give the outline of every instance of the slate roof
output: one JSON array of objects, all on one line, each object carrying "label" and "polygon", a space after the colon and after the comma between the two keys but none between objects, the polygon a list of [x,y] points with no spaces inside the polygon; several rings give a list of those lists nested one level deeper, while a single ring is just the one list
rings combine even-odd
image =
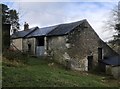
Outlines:
[{"label": "slate roof", "polygon": [[35,37],[42,36],[46,36],[46,34],[47,34],[57,27],[58,25],[54,26],[47,27],[41,28],[40,28],[28,35],[27,37]]},{"label": "slate roof", "polygon": [[37,28],[35,27],[25,31],[21,31],[17,32],[14,34],[12,36],[13,39],[18,38],[22,38],[27,37],[27,38],[31,37],[46,36],[51,36],[64,35],[68,34],[70,32],[76,27],[86,21],[87,20],[83,20],[79,21],[70,23],[63,24],[52,26],[42,28],[38,28],[37,26],[38,29],[34,29]]},{"label": "slate roof", "polygon": [[63,24],[52,26],[41,28],[38,29],[32,33],[25,37],[29,37],[27,38],[32,37],[45,36],[53,36],[60,35],[64,35],[70,32],[71,31],[77,26],[81,24],[85,21],[87,20],[83,20],[79,21],[70,23]]},{"label": "slate roof", "polygon": [[21,31],[19,31],[15,33],[11,36],[12,39],[23,38],[29,34],[33,32],[38,29],[38,27],[34,27],[27,30]]},{"label": "slate roof", "polygon": [[83,20],[79,21],[70,23],[62,24],[59,25],[53,30],[49,33],[48,32],[47,36],[51,36],[64,35],[68,34],[70,32],[76,27],[86,21],[87,20]]},{"label": "slate roof", "polygon": [[103,60],[101,61],[107,65],[118,66],[120,66],[120,56],[112,56],[114,57],[110,57]]}]

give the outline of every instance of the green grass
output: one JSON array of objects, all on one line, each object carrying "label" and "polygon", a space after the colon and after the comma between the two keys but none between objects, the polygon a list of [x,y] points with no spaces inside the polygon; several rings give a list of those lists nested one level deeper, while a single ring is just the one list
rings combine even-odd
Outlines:
[{"label": "green grass", "polygon": [[24,64],[20,62],[10,61],[6,59],[3,59],[3,78],[2,76],[3,82],[2,81],[3,87],[72,87],[76,86],[81,87],[117,87],[118,85],[118,81],[114,79],[110,79],[106,76],[93,74],[91,73],[83,72],[73,71],[67,70],[61,66],[55,63],[52,63],[52,62],[45,59],[35,58],[29,58],[27,64]]}]

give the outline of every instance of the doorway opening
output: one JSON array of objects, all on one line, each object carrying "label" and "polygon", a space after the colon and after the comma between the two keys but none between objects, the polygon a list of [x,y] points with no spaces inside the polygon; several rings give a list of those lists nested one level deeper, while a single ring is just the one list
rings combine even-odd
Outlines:
[{"label": "doorway opening", "polygon": [[36,55],[39,56],[43,56],[45,52],[45,44],[44,37],[37,37],[36,40]]},{"label": "doorway opening", "polygon": [[31,44],[28,44],[28,52],[31,52]]},{"label": "doorway opening", "polygon": [[44,46],[44,37],[38,37],[37,40],[37,46]]},{"label": "doorway opening", "polygon": [[87,60],[88,58],[88,71],[92,70],[93,68],[93,56],[88,56]]},{"label": "doorway opening", "polygon": [[103,50],[100,46],[100,48],[98,48],[98,65],[99,69],[101,72],[105,72],[106,71],[105,68],[105,64],[104,64],[100,61],[103,60]]}]

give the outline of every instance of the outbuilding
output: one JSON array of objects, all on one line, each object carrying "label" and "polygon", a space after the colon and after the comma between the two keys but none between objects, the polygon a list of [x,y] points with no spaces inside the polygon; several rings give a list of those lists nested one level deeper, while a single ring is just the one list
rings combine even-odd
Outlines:
[{"label": "outbuilding", "polygon": [[106,57],[103,61],[102,59],[102,64],[103,62],[106,66],[106,74],[109,74],[114,76],[114,78],[119,79],[120,79],[120,56],[118,55],[119,56],[114,56],[107,58]]},{"label": "outbuilding", "polygon": [[[91,26],[86,19],[84,20],[74,22],[61,24],[53,26],[38,28],[29,32],[29,34],[28,34],[23,37],[21,37],[21,39],[25,39],[21,42],[23,43],[19,46],[24,45],[21,47],[24,52],[28,52],[29,51],[32,55],[41,56],[51,56],[53,60],[59,63],[69,67],[70,69],[82,71],[87,71],[92,70],[97,66],[98,62],[98,60],[102,60],[104,56],[105,57],[115,56],[118,54],[110,48],[105,42],[103,42]],[[16,38],[17,41],[19,38]],[[105,70],[104,66],[103,69],[104,70]],[[25,32],[24,30],[23,32]]]}]

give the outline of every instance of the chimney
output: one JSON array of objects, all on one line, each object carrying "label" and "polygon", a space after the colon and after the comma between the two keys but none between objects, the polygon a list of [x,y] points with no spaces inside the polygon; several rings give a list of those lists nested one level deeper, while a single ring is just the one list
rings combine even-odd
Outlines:
[{"label": "chimney", "polygon": [[28,23],[25,22],[24,26],[24,30],[28,30],[29,28],[29,27]]}]

